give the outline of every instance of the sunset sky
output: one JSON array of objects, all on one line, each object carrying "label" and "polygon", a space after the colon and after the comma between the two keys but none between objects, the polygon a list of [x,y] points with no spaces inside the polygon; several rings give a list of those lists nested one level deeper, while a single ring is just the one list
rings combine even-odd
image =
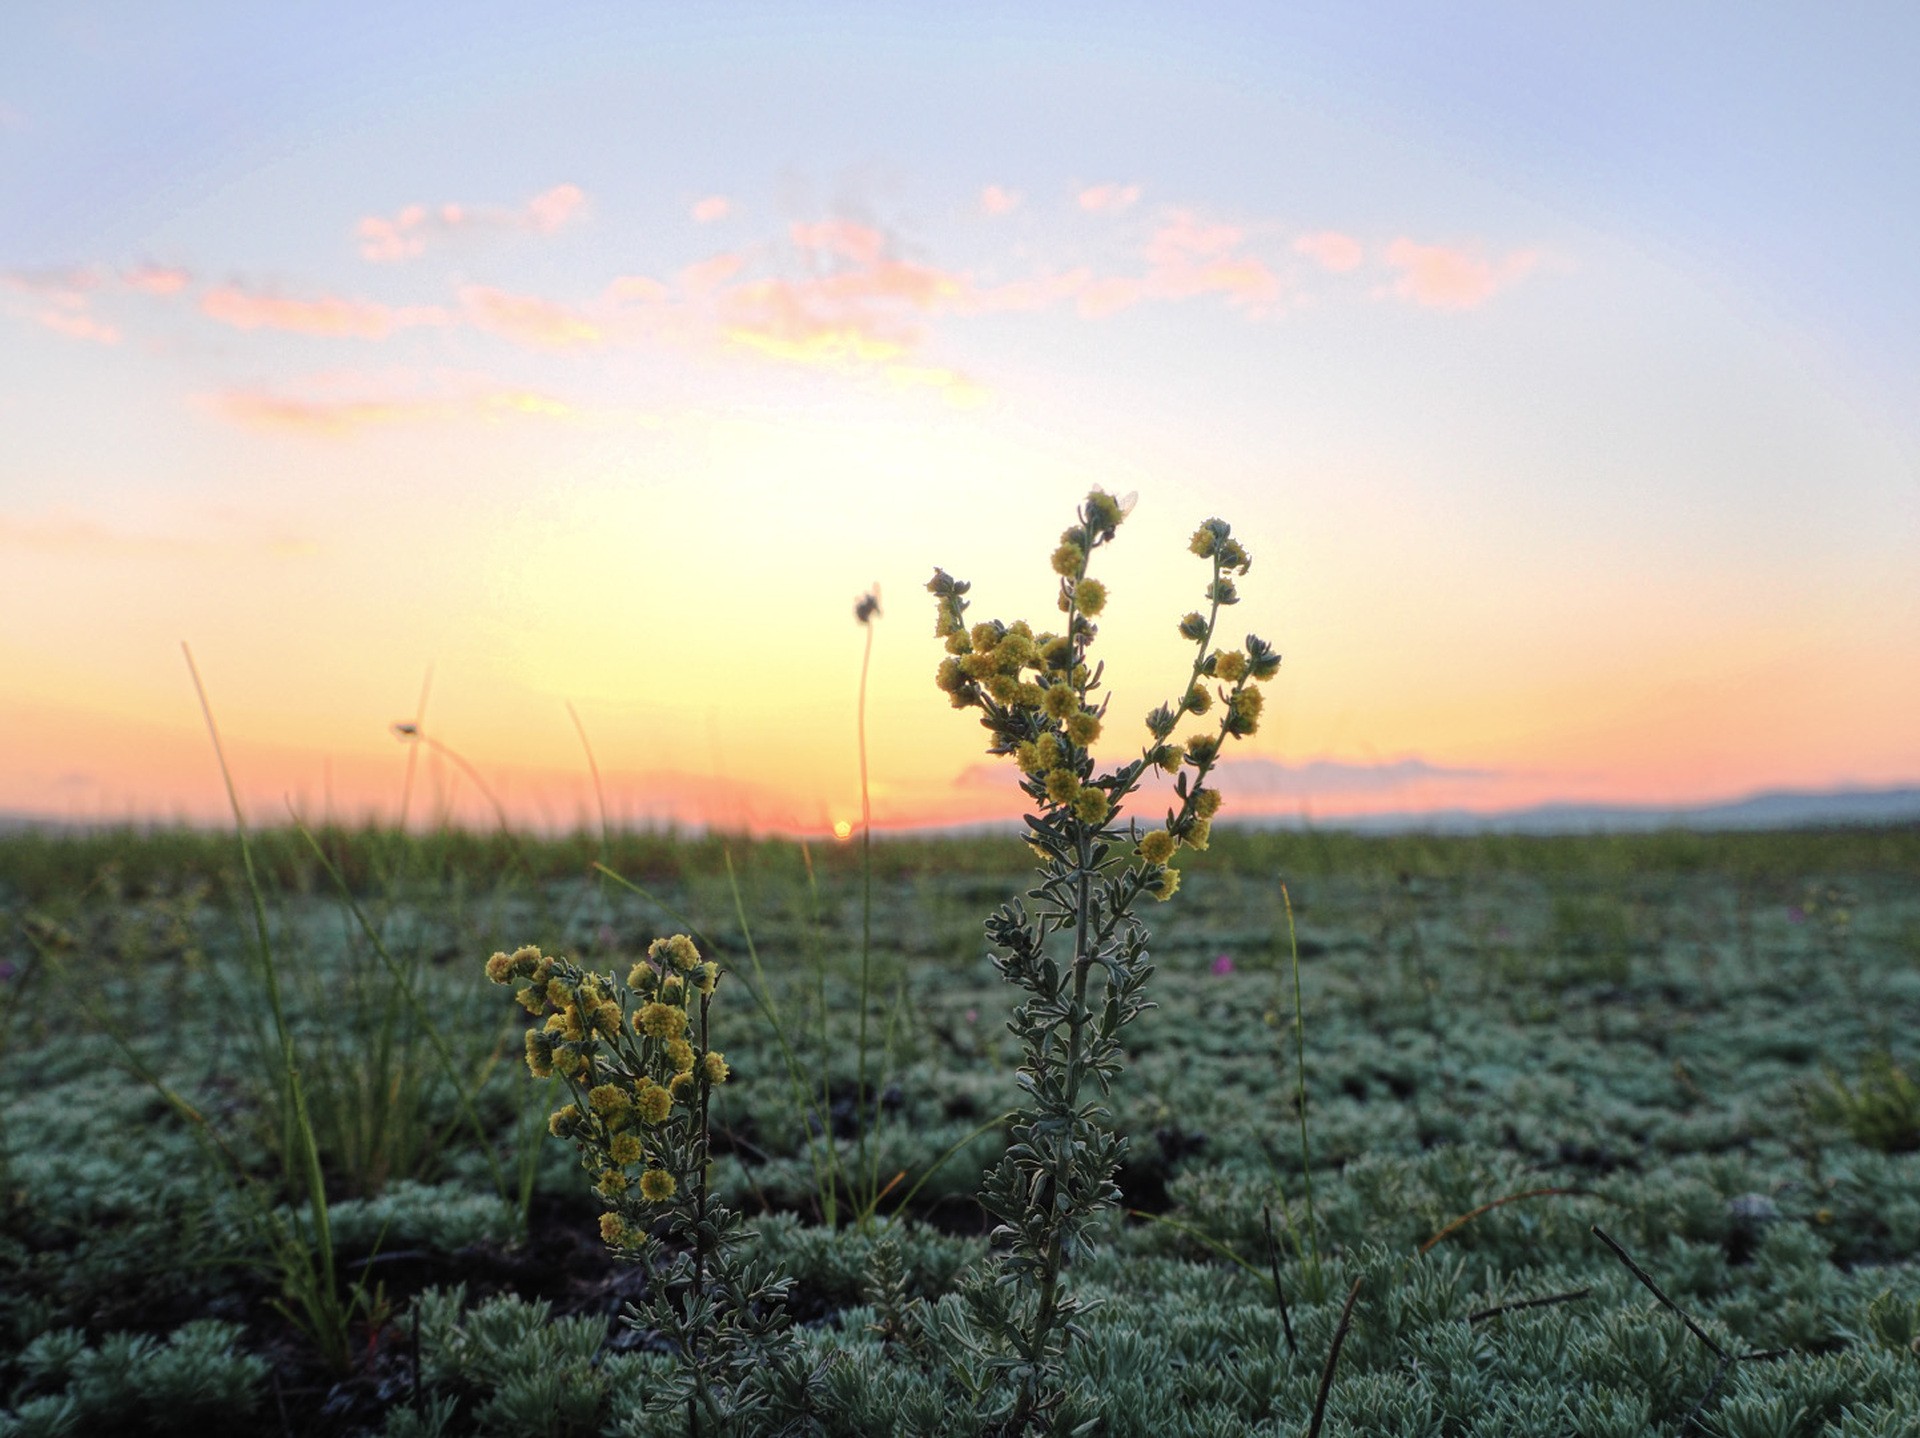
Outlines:
[{"label": "sunset sky", "polygon": [[[868,712],[875,822],[892,828],[1017,814],[1010,776],[930,682],[940,652],[924,583],[936,564],[974,582],[975,616],[1051,618],[1050,549],[1090,485],[1140,498],[1098,571],[1113,590],[1100,641],[1115,694],[1104,753],[1125,759],[1188,662],[1175,626],[1207,579],[1184,540],[1210,514],[1229,519],[1255,558],[1235,620],[1285,653],[1262,729],[1227,772],[1228,814],[1511,807],[1551,799],[1678,804],[1777,788],[1920,783],[1920,88],[1920,11],[1908,5],[309,6],[21,4],[0,29],[0,811],[95,819],[221,816],[226,803],[180,644],[191,643],[251,817],[395,815],[409,756],[388,728],[427,699],[424,730],[481,774],[518,822],[569,826],[595,807],[573,708],[593,746],[614,818],[823,832],[858,815],[856,598],[880,584]],[[412,815],[484,822],[489,810],[454,762],[423,754]]]}]

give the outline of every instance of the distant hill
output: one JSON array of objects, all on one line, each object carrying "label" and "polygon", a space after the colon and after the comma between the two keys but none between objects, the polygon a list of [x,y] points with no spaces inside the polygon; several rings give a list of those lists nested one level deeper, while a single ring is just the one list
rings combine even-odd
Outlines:
[{"label": "distant hill", "polygon": [[1362,832],[1509,833],[1557,834],[1649,831],[1672,828],[1706,831],[1779,829],[1837,825],[1872,825],[1920,822],[1920,787],[1854,788],[1821,791],[1769,790],[1736,800],[1697,806],[1602,805],[1556,802],[1508,811],[1437,810],[1303,820],[1282,818],[1258,821],[1288,827],[1314,827]]}]

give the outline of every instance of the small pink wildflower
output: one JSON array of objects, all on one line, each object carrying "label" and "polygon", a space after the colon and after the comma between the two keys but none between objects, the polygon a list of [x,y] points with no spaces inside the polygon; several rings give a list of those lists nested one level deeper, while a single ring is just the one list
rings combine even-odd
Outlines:
[{"label": "small pink wildflower", "polygon": [[1224,977],[1234,972],[1235,967],[1233,959],[1230,954],[1222,952],[1213,959],[1210,966],[1210,972],[1217,977]]},{"label": "small pink wildflower", "polygon": [[1787,917],[1789,922],[1796,925],[1804,922],[1806,917],[1805,909],[1798,905],[1794,905],[1787,910]]}]

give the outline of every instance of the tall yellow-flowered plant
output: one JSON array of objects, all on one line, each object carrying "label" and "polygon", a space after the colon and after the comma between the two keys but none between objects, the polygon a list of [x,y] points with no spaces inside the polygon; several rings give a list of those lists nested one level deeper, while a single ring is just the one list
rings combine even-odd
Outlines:
[{"label": "tall yellow-flowered plant", "polygon": [[600,1235],[617,1255],[650,1263],[647,1301],[624,1311],[627,1323],[662,1338],[678,1358],[674,1379],[649,1396],[661,1403],[684,1403],[691,1433],[756,1432],[756,1415],[765,1411],[769,1382],[793,1379],[784,1306],[788,1282],[753,1270],[742,1250],[751,1237],[740,1217],[713,1197],[708,1184],[711,1091],[731,1077],[727,1060],[709,1044],[709,1013],[721,970],[685,934],[655,940],[621,983],[613,973],[596,973],[532,947],[493,955],[485,969],[495,983],[513,985],[525,1009],[541,1022],[525,1032],[526,1064],[535,1078],[559,1077],[572,1099],[550,1116],[550,1131],[574,1145],[603,1205]]},{"label": "tall yellow-flowered plant", "polygon": [[[1066,1401],[1061,1362],[1080,1304],[1062,1287],[1062,1272],[1099,1212],[1119,1199],[1113,1177],[1127,1145],[1102,1104],[1088,1101],[1089,1080],[1105,1095],[1121,1065],[1120,1031],[1147,1005],[1148,933],[1131,910],[1141,894],[1167,900],[1179,887],[1178,850],[1204,850],[1222,799],[1206,782],[1226,741],[1255,734],[1263,706],[1259,684],[1277,672],[1281,656],[1255,634],[1230,651],[1213,644],[1221,610],[1238,602],[1236,583],[1252,562],[1225,522],[1210,518],[1193,533],[1191,551],[1211,565],[1205,604],[1179,621],[1180,634],[1196,646],[1191,669],[1175,697],[1148,713],[1140,756],[1102,772],[1091,750],[1110,723],[1101,667],[1089,655],[1109,593],[1087,570],[1097,549],[1113,540],[1130,507],[1096,488],[1051,554],[1061,620],[1054,630],[996,620],[967,624],[969,585],[937,569],[928,586],[937,604],[936,632],[948,649],[935,681],[957,708],[979,710],[991,753],[1012,758],[1036,810],[1027,816],[1027,841],[1041,862],[1038,887],[992,914],[985,927],[1000,973],[1025,993],[1009,1024],[1026,1048],[1021,1071],[1027,1102],[1017,1113],[1009,1149],[983,1186],[982,1201],[998,1220],[999,1284],[976,1296],[972,1335],[954,1334],[1010,1377],[1003,1432],[1048,1426]],[[1151,768],[1174,776],[1173,798],[1162,825],[1143,831],[1122,819],[1123,807]],[[1071,961],[1054,957],[1071,940]],[[1188,717],[1203,722],[1177,736]]]}]

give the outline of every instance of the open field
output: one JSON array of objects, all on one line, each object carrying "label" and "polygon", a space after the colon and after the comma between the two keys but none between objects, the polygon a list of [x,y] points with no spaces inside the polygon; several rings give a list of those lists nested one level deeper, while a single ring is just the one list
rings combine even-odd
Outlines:
[{"label": "open field", "polygon": [[[644,1291],[648,1264],[616,1264],[601,1244],[589,1178],[545,1123],[558,1098],[519,1061],[526,1014],[481,974],[488,954],[526,943],[622,974],[654,937],[686,931],[726,967],[712,1022],[734,1076],[713,1094],[717,1185],[795,1282],[790,1306],[823,1379],[817,1432],[970,1434],[968,1383],[946,1338],[987,1240],[976,1192],[1018,1098],[1008,990],[985,955],[982,919],[1023,890],[1025,850],[1014,837],[876,843],[864,1014],[861,852],[734,839],[584,838],[271,832],[256,839],[271,971],[230,835],[0,836],[0,1433],[251,1433],[680,1433],[685,1415],[642,1409],[669,1360],[617,1315]],[[1920,1431],[1920,829],[1445,840],[1220,831],[1171,903],[1150,906],[1155,971],[1110,1106],[1131,1147],[1119,1176],[1125,1205],[1070,1277],[1095,1306],[1068,1357],[1096,1434],[1305,1434],[1323,1397],[1325,1434],[1911,1435]],[[304,1168],[282,1077],[292,1054],[320,1176]],[[1281,882],[1298,921],[1297,983]]]}]

